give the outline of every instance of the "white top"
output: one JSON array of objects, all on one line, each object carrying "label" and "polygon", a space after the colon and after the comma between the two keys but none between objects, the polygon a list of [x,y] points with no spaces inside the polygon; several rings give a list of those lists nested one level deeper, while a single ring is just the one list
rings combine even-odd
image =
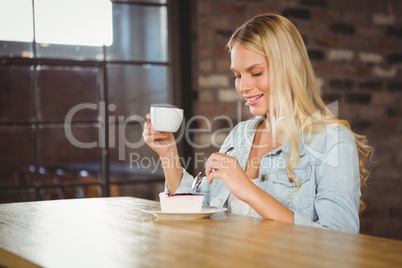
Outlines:
[{"label": "white top", "polygon": [[[246,216],[257,217],[259,216],[257,212],[246,203],[238,199],[231,193],[230,193],[228,198],[227,203],[228,212],[234,214]],[[258,180],[257,178],[256,179],[252,179],[250,180],[256,184],[257,184]]]}]

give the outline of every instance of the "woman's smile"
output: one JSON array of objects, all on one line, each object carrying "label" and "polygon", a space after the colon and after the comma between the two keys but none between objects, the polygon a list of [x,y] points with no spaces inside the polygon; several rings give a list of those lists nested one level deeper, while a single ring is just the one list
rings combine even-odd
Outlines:
[{"label": "woman's smile", "polygon": [[244,96],[244,97],[246,100],[248,104],[248,105],[253,106],[257,105],[257,104],[264,95],[265,94],[258,94],[260,95],[250,96]]}]

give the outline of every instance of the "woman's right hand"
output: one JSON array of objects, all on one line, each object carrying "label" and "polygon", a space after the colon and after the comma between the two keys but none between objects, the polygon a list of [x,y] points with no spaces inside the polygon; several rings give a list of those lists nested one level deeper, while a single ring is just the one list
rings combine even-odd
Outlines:
[{"label": "woman's right hand", "polygon": [[149,112],[146,116],[147,120],[144,125],[143,137],[145,142],[158,154],[161,159],[167,186],[170,193],[175,193],[180,184],[183,175],[182,172],[182,167],[178,156],[178,152],[176,142],[174,137],[171,132],[163,132],[155,131],[151,124],[150,116]]},{"label": "woman's right hand", "polygon": [[164,132],[156,131],[152,128],[150,117],[150,113],[147,113],[146,116],[147,120],[144,125],[143,137],[145,142],[149,146],[161,157],[165,157],[173,152],[177,152],[177,147],[175,139],[171,132]]}]

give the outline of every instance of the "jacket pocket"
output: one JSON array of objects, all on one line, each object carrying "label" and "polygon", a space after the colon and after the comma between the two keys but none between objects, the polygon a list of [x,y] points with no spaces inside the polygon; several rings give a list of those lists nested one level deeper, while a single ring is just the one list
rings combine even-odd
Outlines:
[{"label": "jacket pocket", "polygon": [[278,172],[271,175],[272,179],[272,183],[271,185],[273,192],[274,197],[278,196],[278,201],[279,201],[290,209],[294,209],[298,211],[301,211],[311,206],[311,201],[314,197],[314,188],[312,188],[312,183],[311,176],[312,168],[310,164],[305,166],[296,168],[294,171],[296,175],[300,180],[300,187],[297,187],[297,183],[290,177],[287,170]]}]

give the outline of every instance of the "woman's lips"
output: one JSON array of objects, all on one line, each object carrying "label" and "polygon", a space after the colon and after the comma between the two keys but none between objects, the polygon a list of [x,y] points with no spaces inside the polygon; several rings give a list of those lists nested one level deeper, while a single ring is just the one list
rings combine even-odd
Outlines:
[{"label": "woman's lips", "polygon": [[247,101],[250,106],[255,106],[260,100],[263,95],[264,94],[260,94],[260,95],[249,96],[245,97]]}]

